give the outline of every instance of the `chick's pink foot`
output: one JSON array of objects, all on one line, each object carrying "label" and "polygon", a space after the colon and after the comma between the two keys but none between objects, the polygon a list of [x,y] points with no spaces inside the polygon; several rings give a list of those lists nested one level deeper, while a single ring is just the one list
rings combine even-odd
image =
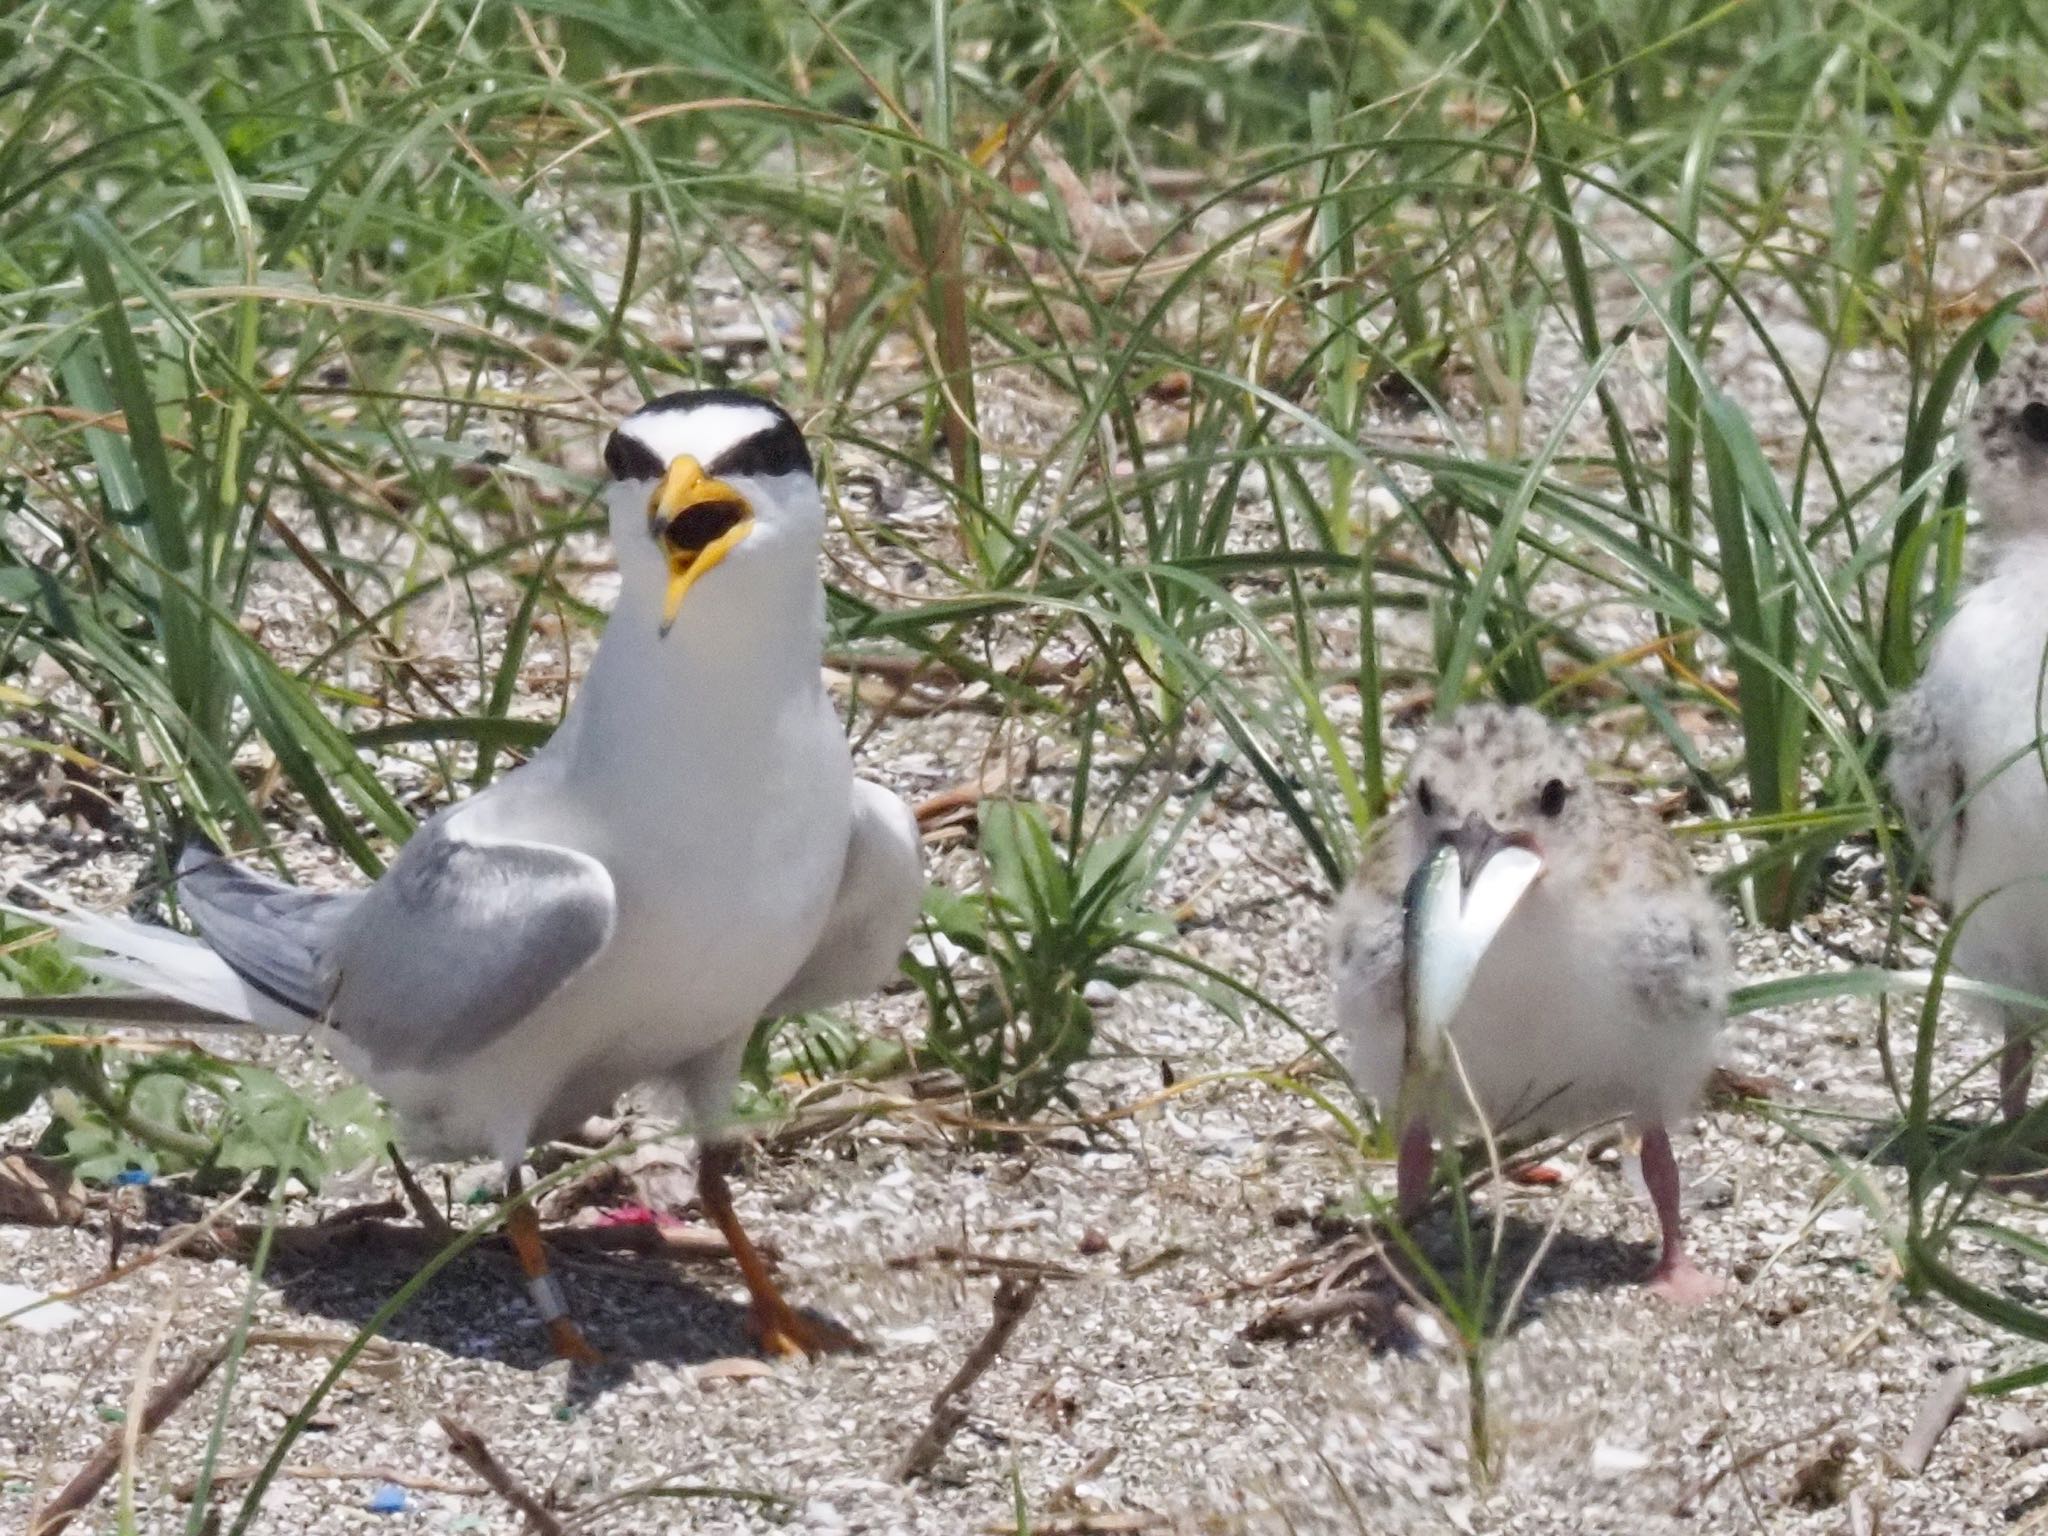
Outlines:
[{"label": "chick's pink foot", "polygon": [[1644,1126],[1640,1165],[1658,1219],[1662,1244],[1660,1258],[1647,1283],[1652,1292],[1679,1306],[1696,1306],[1730,1290],[1730,1282],[1700,1270],[1687,1255],[1682,1238],[1679,1176],[1666,1129],[1660,1124]]},{"label": "chick's pink foot", "polygon": [[1730,1280],[1704,1272],[1681,1252],[1674,1256],[1668,1255],[1660,1260],[1647,1283],[1652,1293],[1676,1306],[1687,1307],[1699,1305],[1729,1292],[1733,1288]]}]

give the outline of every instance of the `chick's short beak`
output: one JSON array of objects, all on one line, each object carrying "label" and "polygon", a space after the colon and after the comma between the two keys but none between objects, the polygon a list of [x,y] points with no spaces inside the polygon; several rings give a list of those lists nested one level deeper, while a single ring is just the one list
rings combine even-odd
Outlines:
[{"label": "chick's short beak", "polygon": [[1531,839],[1521,834],[1505,834],[1475,811],[1459,826],[1442,834],[1440,841],[1456,850],[1459,862],[1461,885],[1468,896],[1488,863],[1505,848],[1518,847],[1533,853],[1537,852]]},{"label": "chick's short beak", "polygon": [[660,627],[664,636],[672,626],[691,587],[720,562],[753,531],[755,519],[747,500],[734,487],[706,475],[699,461],[684,454],[674,460],[648,504],[649,533],[660,541],[670,571]]}]

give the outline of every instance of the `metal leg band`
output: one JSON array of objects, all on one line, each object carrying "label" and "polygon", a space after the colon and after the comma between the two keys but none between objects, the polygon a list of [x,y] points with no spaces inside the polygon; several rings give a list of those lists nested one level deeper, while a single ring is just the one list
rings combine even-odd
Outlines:
[{"label": "metal leg band", "polygon": [[529,1294],[543,1322],[550,1323],[569,1314],[569,1309],[562,1291],[556,1279],[551,1274],[529,1278],[528,1283]]}]

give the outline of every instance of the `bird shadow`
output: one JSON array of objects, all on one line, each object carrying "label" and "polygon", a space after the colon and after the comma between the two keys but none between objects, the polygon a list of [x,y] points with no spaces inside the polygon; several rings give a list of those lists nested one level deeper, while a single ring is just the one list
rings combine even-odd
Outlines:
[{"label": "bird shadow", "polygon": [[[575,1320],[615,1374],[652,1362],[686,1367],[757,1352],[747,1330],[747,1308],[664,1266],[642,1263],[557,1260],[554,1270]],[[490,1361],[526,1371],[541,1371],[555,1359],[529,1299],[520,1270],[508,1256],[472,1251],[453,1260],[426,1281],[380,1328],[380,1336],[392,1342],[422,1345],[452,1357]],[[366,1245],[324,1255],[317,1262],[286,1257],[273,1264],[271,1278],[292,1310],[360,1328],[365,1325],[419,1273],[415,1257],[382,1253]]]},{"label": "bird shadow", "polygon": [[[1414,1348],[1421,1342],[1402,1303],[1412,1297],[1439,1304],[1448,1292],[1452,1307],[1489,1335],[1511,1334],[1542,1317],[1554,1302],[1569,1296],[1630,1289],[1641,1284],[1654,1268],[1655,1245],[1564,1228],[1552,1233],[1549,1224],[1511,1214],[1477,1217],[1467,1237],[1448,1213],[1440,1209],[1420,1219],[1409,1233],[1421,1260],[1358,1225],[1285,1270],[1293,1294],[1276,1303],[1244,1329],[1248,1339],[1298,1338],[1342,1319],[1376,1352]],[[1491,1266],[1491,1284],[1483,1300],[1477,1296]]]},{"label": "bird shadow", "polygon": [[[1552,1234],[1551,1224],[1508,1213],[1475,1218],[1469,1249],[1447,1212],[1423,1221],[1416,1235],[1420,1251],[1439,1277],[1457,1292],[1469,1270],[1476,1280],[1497,1241],[1492,1293],[1486,1298],[1485,1317],[1489,1333],[1506,1324],[1510,1333],[1541,1317],[1549,1305],[1563,1298],[1632,1289],[1645,1283],[1656,1263],[1655,1244],[1564,1227]],[[1512,1318],[1502,1317],[1518,1286],[1522,1289]]]},{"label": "bird shadow", "polygon": [[[761,1353],[748,1327],[748,1307],[714,1290],[720,1267],[715,1260],[702,1265],[709,1283],[697,1281],[671,1261],[616,1254],[555,1252],[551,1263],[571,1313],[603,1360],[569,1369],[565,1403],[580,1406],[627,1382],[641,1365],[694,1366]],[[264,1276],[293,1312],[361,1330],[413,1281],[435,1253],[434,1241],[415,1224],[386,1221],[387,1205],[361,1208],[372,1220],[279,1226]],[[419,1345],[453,1358],[487,1361],[538,1374],[558,1365],[513,1255],[488,1238],[431,1274],[377,1329],[380,1339]],[[177,1223],[197,1216],[192,1202],[163,1191],[149,1202],[150,1223],[160,1239]],[[245,1242],[227,1256],[245,1258],[253,1244]]]}]

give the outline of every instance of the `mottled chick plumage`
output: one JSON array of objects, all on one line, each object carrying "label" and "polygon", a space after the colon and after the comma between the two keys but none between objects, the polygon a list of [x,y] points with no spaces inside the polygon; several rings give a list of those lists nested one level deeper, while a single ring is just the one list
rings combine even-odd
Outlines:
[{"label": "mottled chick plumage", "polygon": [[[1998,375],[1981,392],[1960,435],[1970,489],[1989,546],[1978,576],[1934,641],[1921,681],[1896,699],[1887,718],[1890,747],[1887,776],[1938,899],[1966,918],[1954,952],[1961,974],[2024,992],[2048,996],[2048,781],[2036,743],[2043,734],[2043,670],[2048,661],[2048,354],[2048,348],[2026,345],[2010,351]],[[1986,1002],[1979,1010],[2005,1030],[2009,1043],[2001,1071],[2001,1099],[2009,1115],[2025,1108],[2033,1015]]]},{"label": "mottled chick plumage", "polygon": [[[1338,907],[1334,933],[1339,1006],[1360,1088],[1383,1105],[1391,1105],[1401,1071],[1401,903],[1406,880],[1435,839],[1476,814],[1506,834],[1528,838],[1546,861],[1544,875],[1488,955],[1452,1034],[1494,1128],[1504,1133],[1574,1130],[1623,1115],[1670,1119],[1690,1104],[1710,1066],[1725,1009],[1728,955],[1724,925],[1693,865],[1650,812],[1598,783],[1561,733],[1532,710],[1475,704],[1429,735],[1408,766],[1407,791]],[[1441,1106],[1451,1120],[1469,1117],[1463,1102]]]},{"label": "mottled chick plumage", "polygon": [[[1730,953],[1722,917],[1693,865],[1651,813],[1597,782],[1564,735],[1533,710],[1471,704],[1428,734],[1408,764],[1405,798],[1389,817],[1333,916],[1332,950],[1337,1012],[1359,1088],[1391,1114],[1403,1081],[1404,890],[1421,861],[1443,841],[1490,839],[1533,848],[1544,870],[1486,952],[1448,1031],[1478,1109],[1499,1134],[1571,1132],[1623,1117],[1646,1132],[1645,1167],[1669,1152],[1663,1129],[1691,1106],[1714,1063],[1726,1006]],[[1474,1107],[1453,1072],[1417,1108],[1425,1157],[1428,1134],[1471,1122]],[[1676,1246],[1674,1182],[1666,1259],[1683,1271],[1678,1289],[1698,1278]],[[1412,1126],[1404,1128],[1404,1162],[1416,1156]]]}]

